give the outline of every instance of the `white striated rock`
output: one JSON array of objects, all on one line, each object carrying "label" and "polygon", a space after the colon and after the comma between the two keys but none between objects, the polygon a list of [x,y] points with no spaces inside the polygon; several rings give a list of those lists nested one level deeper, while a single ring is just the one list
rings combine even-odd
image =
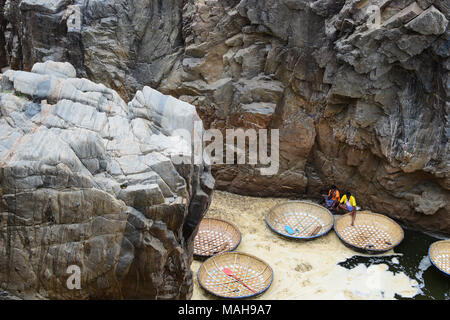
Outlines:
[{"label": "white striated rock", "polygon": [[[42,297],[47,298],[189,298],[192,290],[192,275],[190,269],[193,235],[209,203],[214,183],[206,163],[177,165],[171,161],[171,156],[181,154],[190,155],[192,141],[176,134],[176,129],[193,130],[195,121],[200,120],[193,106],[146,87],[127,105],[116,92],[89,80],[73,78],[75,69],[69,64],[48,61],[34,66],[33,73],[9,70],[1,76],[2,87],[11,89],[0,93],[0,194],[2,205],[0,212],[0,287],[22,298]],[[82,273],[81,290],[70,291],[65,284],[68,277],[66,270],[69,265],[80,266]]]},{"label": "white striated rock", "polygon": [[66,62],[64,63],[51,61],[47,61],[43,63],[35,63],[31,71],[31,72],[39,74],[47,75],[51,75],[62,78],[76,78],[76,71],[74,67],[70,63]]}]

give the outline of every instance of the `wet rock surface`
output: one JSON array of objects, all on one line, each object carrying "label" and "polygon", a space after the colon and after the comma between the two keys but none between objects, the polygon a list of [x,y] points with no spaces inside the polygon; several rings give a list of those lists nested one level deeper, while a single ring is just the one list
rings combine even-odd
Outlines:
[{"label": "wet rock surface", "polygon": [[[74,78],[75,70],[71,64],[48,61],[41,64],[35,64],[32,72],[10,70],[1,75],[0,94],[0,288],[19,298],[82,299],[188,299],[192,294],[192,278],[191,265],[193,239],[200,221],[208,207],[214,183],[209,166],[202,162],[198,164],[180,164],[174,157],[191,157],[191,140],[174,133],[173,125],[191,132],[196,120],[201,122],[193,106],[145,86],[128,105],[114,90],[86,79]],[[73,271],[68,272],[69,266],[76,266],[80,272],[80,286],[74,289],[67,284]]]},{"label": "wet rock surface", "polygon": [[[0,1],[4,8],[0,23],[4,36],[9,65],[16,69],[30,69],[34,63],[49,59],[72,62],[78,74],[116,89],[124,98],[131,99],[136,90],[148,85],[195,105],[207,128],[280,128],[280,170],[275,176],[261,176],[251,165],[215,166],[213,170],[218,188],[246,195],[295,197],[301,195],[313,196],[332,183],[354,193],[359,205],[366,209],[384,213],[405,223],[424,229],[450,234],[449,125],[449,1],[376,0],[370,1],[344,0],[297,0],[155,1],[151,0],[119,1],[64,1]],[[373,15],[370,5],[380,8],[379,18]]]}]

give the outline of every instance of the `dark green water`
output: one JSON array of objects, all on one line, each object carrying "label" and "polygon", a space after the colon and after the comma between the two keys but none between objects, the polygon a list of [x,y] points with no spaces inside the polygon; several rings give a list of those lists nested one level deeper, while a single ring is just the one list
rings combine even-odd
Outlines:
[{"label": "dark green water", "polygon": [[[432,265],[428,258],[428,248],[432,243],[441,239],[416,231],[404,229],[405,233],[405,237],[401,244],[394,249],[395,253],[401,255],[365,257],[367,256],[355,256],[338,264],[348,269],[352,269],[361,263],[367,266],[378,264],[387,264],[390,272],[397,273],[402,272],[406,274],[409,278],[417,281],[421,292],[412,299],[419,300],[427,300],[431,299],[450,300],[450,277],[445,274]],[[396,294],[396,299],[406,299]]]}]

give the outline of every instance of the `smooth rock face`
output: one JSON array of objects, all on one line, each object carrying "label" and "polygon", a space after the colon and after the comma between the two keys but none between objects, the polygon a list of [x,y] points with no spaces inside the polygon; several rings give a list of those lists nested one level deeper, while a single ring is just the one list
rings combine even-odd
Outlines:
[{"label": "smooth rock face", "polygon": [[0,14],[0,21],[5,18],[4,26],[9,62],[13,69],[30,71],[34,63],[49,60],[71,62],[76,68],[80,77],[90,78],[92,81],[102,83],[115,90],[128,99],[132,99],[136,91],[142,89],[143,83],[155,88],[170,71],[174,62],[180,57],[183,45],[181,24],[182,18],[182,0],[166,0],[162,1],[138,0],[129,1],[121,0],[95,0],[91,1],[81,0],[56,0],[52,1],[42,0],[10,1],[0,0],[0,10],[4,4],[4,9]]},{"label": "smooth rock face", "polygon": [[[359,205],[366,209],[387,214],[415,227],[450,234],[450,166],[448,141],[450,129],[448,120],[450,83],[449,6],[447,0],[377,0],[364,2],[351,0],[290,0],[158,1],[154,0],[116,1],[76,1],[70,5],[57,5],[58,1],[49,1],[46,8],[28,1],[8,1],[4,7],[3,26],[8,62],[15,69],[30,69],[33,64],[51,59],[72,62],[78,74],[114,88],[125,98],[131,99],[136,90],[148,85],[195,105],[206,126],[223,130],[234,127],[280,129],[280,172],[273,176],[262,176],[251,166],[217,166],[213,168],[218,188],[247,195],[296,197],[316,195],[331,183],[355,194]],[[368,15],[370,3],[380,7],[380,26],[375,25],[377,18]]]},{"label": "smooth rock face", "polygon": [[[195,121],[201,121],[193,106],[147,87],[137,93],[133,101],[127,105],[115,91],[85,79],[73,78],[75,69],[69,64],[48,61],[33,67],[33,73],[10,70],[0,76],[0,288],[20,298],[92,299],[187,299],[192,295],[192,274],[190,269],[193,238],[199,223],[209,204],[214,181],[206,164],[176,164],[173,157],[191,157],[191,141],[174,133],[176,129],[192,130]],[[67,270],[72,265],[79,267],[81,288],[72,290],[66,285],[72,273]]]}]

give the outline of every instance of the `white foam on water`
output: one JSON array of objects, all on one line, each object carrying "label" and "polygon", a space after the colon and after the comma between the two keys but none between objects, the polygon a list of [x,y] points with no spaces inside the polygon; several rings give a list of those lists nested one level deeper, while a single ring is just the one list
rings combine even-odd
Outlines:
[{"label": "white foam on water", "polygon": [[418,294],[417,282],[402,272],[398,273],[394,273],[388,270],[388,265],[384,264],[375,264],[368,266],[362,263],[351,269],[347,269],[338,265],[321,281],[326,284],[326,289],[323,294],[314,296],[314,299],[336,299],[340,300],[349,299],[395,299],[396,294],[406,298],[411,298]]},{"label": "white foam on water", "polygon": [[425,287],[425,281],[423,277],[424,272],[431,266],[431,262],[428,256],[424,256],[421,261],[418,268],[419,270],[416,274],[415,276],[418,281],[418,287],[419,293],[417,294],[424,294],[422,289]]}]

